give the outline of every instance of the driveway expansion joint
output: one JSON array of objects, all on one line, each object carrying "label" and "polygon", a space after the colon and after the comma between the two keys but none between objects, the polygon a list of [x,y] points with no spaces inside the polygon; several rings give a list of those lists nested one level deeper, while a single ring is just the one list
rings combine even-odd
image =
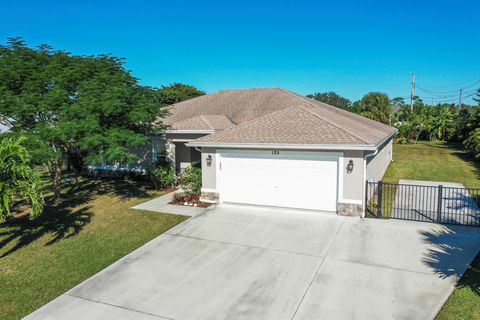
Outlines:
[{"label": "driveway expansion joint", "polygon": [[323,260],[326,256],[315,255],[304,253],[291,251],[287,251],[278,249],[266,248],[268,247],[255,246],[244,244],[228,242],[202,238],[183,235],[181,234],[167,234],[168,236],[185,238],[195,240],[204,241],[222,244],[240,247],[242,247],[254,249],[259,249],[274,252],[294,255],[298,255],[316,258],[320,258]]},{"label": "driveway expansion joint", "polygon": [[69,296],[71,297],[80,299],[95,303],[101,304],[126,310],[147,315],[156,317],[162,320],[175,320],[175,319],[155,314],[142,311],[128,308],[123,306],[118,305],[92,299],[80,296],[77,296],[70,293],[64,293],[65,296]]},{"label": "driveway expansion joint", "polygon": [[326,251],[325,255],[320,263],[316,269],[316,270],[310,282],[301,299],[291,319],[292,320],[294,319],[298,312],[303,302],[313,283],[323,263],[328,256],[329,251],[331,247],[337,238],[339,233],[343,226],[345,221],[345,218],[343,218],[342,222],[336,232],[335,235],[329,244]]}]

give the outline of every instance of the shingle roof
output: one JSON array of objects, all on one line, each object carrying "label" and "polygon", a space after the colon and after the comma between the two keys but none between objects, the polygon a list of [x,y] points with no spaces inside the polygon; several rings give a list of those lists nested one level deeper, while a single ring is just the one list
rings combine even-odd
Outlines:
[{"label": "shingle roof", "polygon": [[226,115],[198,115],[172,124],[171,127],[177,130],[221,130],[235,126]]},{"label": "shingle roof", "polygon": [[188,100],[171,106],[171,115],[165,119],[164,123],[178,129],[212,129],[202,119],[201,115],[224,115],[226,119],[231,120],[233,127],[225,126],[224,130],[196,140],[195,143],[265,143],[288,144],[345,144],[374,145],[396,132],[394,128],[358,115],[294,93],[280,88],[225,90]]},{"label": "shingle roof", "polygon": [[184,101],[174,104],[169,107],[170,114],[162,122],[167,125],[172,125],[177,122],[182,121],[195,116],[204,115],[225,115],[236,125],[252,120],[277,111],[303,103],[297,97],[293,96],[278,88],[256,88],[252,89],[223,90]]},{"label": "shingle roof", "polygon": [[195,140],[195,142],[246,143],[272,143],[301,144],[360,144],[363,142],[350,134],[324,120],[304,107],[297,106],[288,108],[245,123],[230,129],[215,133],[209,135]]}]

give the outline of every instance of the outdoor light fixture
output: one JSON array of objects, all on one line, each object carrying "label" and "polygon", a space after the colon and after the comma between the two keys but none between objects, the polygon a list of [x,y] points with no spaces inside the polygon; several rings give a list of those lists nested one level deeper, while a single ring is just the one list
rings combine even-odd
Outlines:
[{"label": "outdoor light fixture", "polygon": [[353,160],[349,160],[348,164],[346,168],[347,169],[347,173],[351,173],[352,172],[354,167],[354,163]]},{"label": "outdoor light fixture", "polygon": [[207,156],[205,162],[206,160],[206,165],[209,167],[211,167],[212,161],[212,157],[213,156],[209,155]]}]

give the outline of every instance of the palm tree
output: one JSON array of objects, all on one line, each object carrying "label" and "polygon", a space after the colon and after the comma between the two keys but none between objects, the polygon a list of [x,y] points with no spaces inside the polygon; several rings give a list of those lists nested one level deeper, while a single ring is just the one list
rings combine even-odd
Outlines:
[{"label": "palm tree", "polygon": [[32,209],[30,213],[30,218],[35,218],[41,214],[44,206],[44,200],[40,190],[40,179],[38,174],[32,166],[30,162],[30,158],[26,149],[23,145],[25,138],[23,137],[6,136],[0,139],[0,221],[5,221],[10,215],[13,202],[17,200],[27,200],[31,205]]},{"label": "palm tree", "polygon": [[436,112],[432,126],[432,134],[439,140],[446,140],[450,132],[453,128],[454,122],[454,114],[452,111],[450,106],[446,105],[445,106],[437,107]]}]

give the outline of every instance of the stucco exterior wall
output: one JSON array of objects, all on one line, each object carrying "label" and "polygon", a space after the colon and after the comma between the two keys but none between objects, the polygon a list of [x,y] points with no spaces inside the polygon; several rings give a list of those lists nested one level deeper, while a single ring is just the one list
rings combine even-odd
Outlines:
[{"label": "stucco exterior wall", "polygon": [[[363,199],[364,172],[363,157],[363,151],[345,150],[343,158],[343,168],[341,168],[343,172],[343,199],[339,199],[339,202],[348,203],[357,203]],[[348,172],[347,167],[350,160],[353,161],[353,170],[350,172]]]},{"label": "stucco exterior wall", "polygon": [[[201,158],[202,174],[202,189],[206,190],[210,192],[216,190],[216,186],[217,186],[216,182],[217,166],[219,165],[218,161],[218,157],[216,153],[216,148],[202,148]],[[206,160],[208,156],[212,156],[212,162],[211,166],[206,166]]]},{"label": "stucco exterior wall", "polygon": [[377,181],[381,180],[390,163],[392,159],[392,151],[393,139],[391,139],[384,143],[379,149],[378,153],[373,157],[367,158],[366,171],[366,179],[369,181]]},{"label": "stucco exterior wall", "polygon": [[175,166],[175,170],[178,172],[187,167],[194,162],[199,162],[201,158],[199,151],[192,147],[187,147],[185,144],[206,135],[207,134],[195,134],[173,133],[166,133],[166,142],[168,145],[169,158]]}]

